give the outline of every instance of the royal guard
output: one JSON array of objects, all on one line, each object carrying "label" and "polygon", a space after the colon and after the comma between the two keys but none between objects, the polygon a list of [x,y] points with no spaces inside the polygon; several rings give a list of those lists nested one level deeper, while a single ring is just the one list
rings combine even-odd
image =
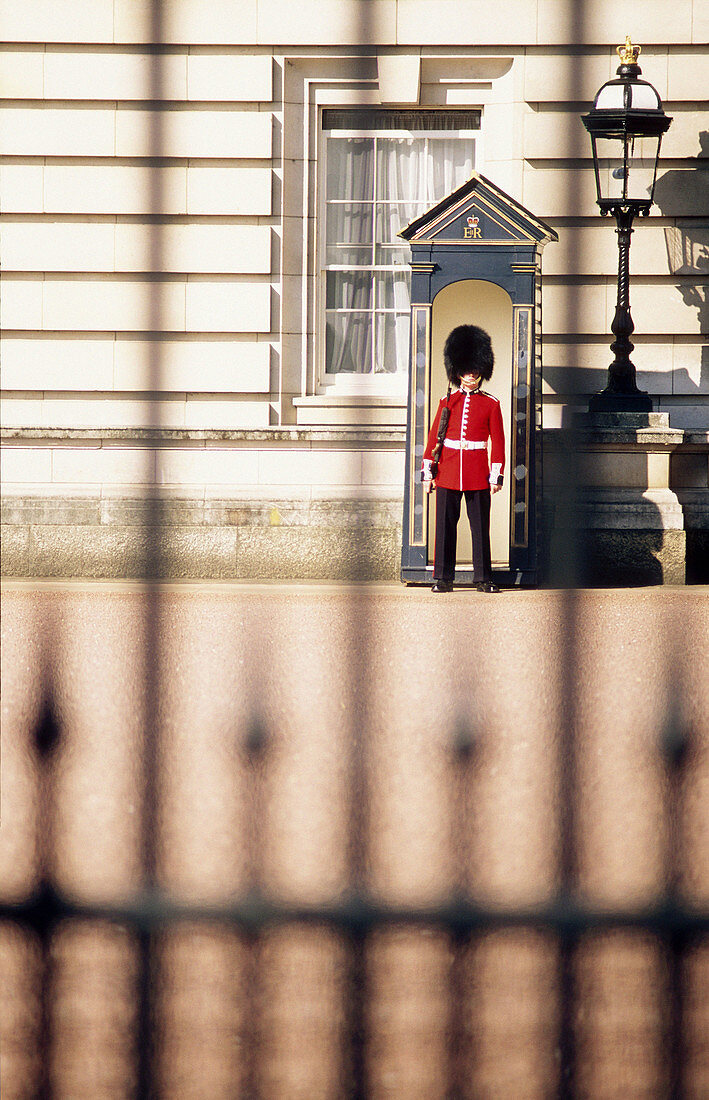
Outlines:
[{"label": "royal guard", "polygon": [[449,334],[444,347],[444,362],[449,383],[447,395],[441,401],[429,435],[423,460],[422,477],[428,492],[436,489],[436,515],[433,593],[451,592],[453,586],[456,559],[457,527],[464,493],[472,537],[474,582],[480,592],[498,592],[499,588],[492,580],[490,538],[490,518],[491,496],[502,488],[505,456],[504,430],[499,400],[480,389],[483,380],[488,382],[493,373],[494,357],[489,334],[475,325],[460,325]]}]

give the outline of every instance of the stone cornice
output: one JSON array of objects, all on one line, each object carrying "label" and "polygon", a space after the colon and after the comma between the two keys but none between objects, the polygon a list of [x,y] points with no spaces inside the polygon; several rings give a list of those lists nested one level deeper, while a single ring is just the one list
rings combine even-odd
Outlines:
[{"label": "stone cornice", "polygon": [[[405,426],[377,427],[337,425],[321,427],[267,427],[251,429],[115,428],[69,428],[33,427],[27,428],[5,427],[0,430],[0,440],[4,443],[44,442],[91,443],[104,441],[113,443],[165,445],[178,443],[293,444],[326,444],[339,443],[404,445],[405,439]],[[703,449],[709,448],[709,433],[676,429],[641,428],[628,430],[614,429],[583,429],[547,428],[542,431],[543,445],[560,446],[567,445],[574,438],[585,447],[598,443],[636,443],[675,447],[679,446]]]},{"label": "stone cornice", "polygon": [[393,444],[403,446],[405,439],[405,427],[383,427],[339,426],[331,427],[268,427],[252,429],[117,428],[3,428],[0,432],[0,440],[4,443],[44,442],[49,443],[99,443],[104,442],[161,446],[178,444],[211,443],[236,444],[348,444],[367,445]]},{"label": "stone cornice", "polygon": [[655,427],[629,429],[613,428],[548,428],[543,430],[543,445],[558,448],[572,446],[586,450],[599,446],[615,445],[622,447],[634,444],[641,447],[695,449],[701,451],[709,451],[709,432],[700,432],[669,428],[664,429]]}]

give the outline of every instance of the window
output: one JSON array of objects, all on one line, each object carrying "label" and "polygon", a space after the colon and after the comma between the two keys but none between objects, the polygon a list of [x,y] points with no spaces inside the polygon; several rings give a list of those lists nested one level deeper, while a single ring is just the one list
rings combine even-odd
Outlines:
[{"label": "window", "polygon": [[410,293],[409,248],[397,235],[402,228],[469,178],[476,163],[476,140],[480,125],[480,111],[328,109],[322,115],[325,164],[324,208],[321,212],[321,317],[324,322],[324,383],[331,384],[346,377],[353,385],[386,393],[387,378],[398,386],[407,367]]}]

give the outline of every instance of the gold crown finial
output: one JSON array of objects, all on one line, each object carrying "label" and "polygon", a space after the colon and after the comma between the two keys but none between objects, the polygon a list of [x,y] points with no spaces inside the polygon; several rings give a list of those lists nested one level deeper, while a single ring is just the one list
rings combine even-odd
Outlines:
[{"label": "gold crown finial", "polygon": [[626,36],[625,45],[617,47],[617,52],[622,65],[636,64],[642,48],[638,45],[633,46],[630,36]]}]

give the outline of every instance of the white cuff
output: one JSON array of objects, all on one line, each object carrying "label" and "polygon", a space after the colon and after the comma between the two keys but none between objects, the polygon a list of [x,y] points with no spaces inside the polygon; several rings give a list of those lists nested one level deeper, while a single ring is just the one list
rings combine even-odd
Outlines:
[{"label": "white cuff", "polygon": [[491,486],[501,485],[503,480],[501,475],[502,463],[492,463],[489,481]]},{"label": "white cuff", "polygon": [[423,459],[422,466],[421,480],[425,482],[426,481],[432,481],[432,473],[431,469],[432,465],[432,459]]}]

